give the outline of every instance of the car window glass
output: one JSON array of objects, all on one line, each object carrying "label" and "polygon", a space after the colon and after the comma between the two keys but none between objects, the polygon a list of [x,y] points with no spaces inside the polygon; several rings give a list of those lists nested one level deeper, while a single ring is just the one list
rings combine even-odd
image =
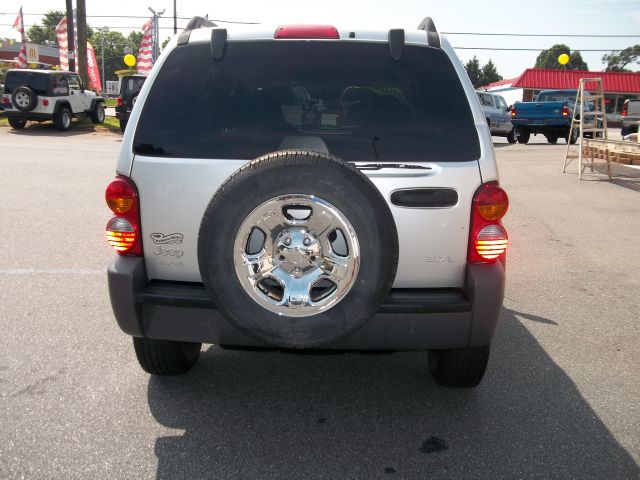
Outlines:
[{"label": "car window glass", "polygon": [[80,82],[79,77],[74,75],[70,75],[69,77],[68,75],[68,80],[69,88],[74,89],[80,89]]},{"label": "car window glass", "polygon": [[309,137],[320,138],[330,153],[351,161],[475,161],[480,155],[478,136],[468,102],[460,81],[447,55],[442,50],[406,45],[402,61],[396,62],[389,56],[388,45],[336,42],[293,42],[229,42],[223,61],[212,61],[209,45],[196,44],[174,50],[166,60],[150,91],[139,120],[133,148],[139,154],[200,158],[250,159]]},{"label": "car window glass", "polygon": [[64,95],[68,93],[68,87],[66,77],[62,75],[54,75],[52,81],[52,88],[53,94],[57,94]]},{"label": "car window glass", "polygon": [[11,71],[6,73],[5,86],[5,93],[10,94],[19,86],[26,86],[32,89],[37,95],[45,95],[48,93],[49,87],[50,76],[44,73],[24,71]]},{"label": "car window glass", "polygon": [[506,102],[503,97],[499,96],[495,97],[498,103],[498,108],[505,110],[507,109],[507,106]]}]

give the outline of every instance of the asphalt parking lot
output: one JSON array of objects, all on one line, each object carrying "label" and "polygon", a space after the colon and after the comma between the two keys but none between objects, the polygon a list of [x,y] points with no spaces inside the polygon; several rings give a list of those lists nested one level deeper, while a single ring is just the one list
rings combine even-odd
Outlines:
[{"label": "asphalt parking lot", "polygon": [[575,164],[563,175],[564,144],[509,145],[495,138],[503,184],[512,202],[505,221],[510,234],[506,299],[487,374],[481,386],[471,392],[440,388],[426,375],[425,353],[335,354],[235,351],[206,346],[194,370],[180,378],[151,378],[139,369],[129,338],[119,331],[112,316],[106,286],[106,266],[113,255],[102,236],[109,214],[103,200],[104,188],[113,177],[121,136],[112,133],[58,132],[44,125],[15,132],[0,126],[1,225],[0,300],[0,478],[582,478],[640,478],[640,443],[639,331],[640,307],[640,168],[616,166],[614,182],[597,173],[578,181]]}]

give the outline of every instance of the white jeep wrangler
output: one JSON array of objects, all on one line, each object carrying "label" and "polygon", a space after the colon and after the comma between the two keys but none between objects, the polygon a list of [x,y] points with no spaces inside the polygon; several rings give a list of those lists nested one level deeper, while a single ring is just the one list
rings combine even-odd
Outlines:
[{"label": "white jeep wrangler", "polygon": [[428,350],[430,369],[438,383],[466,388],[479,384],[488,364],[489,346],[502,309],[507,234],[500,221],[509,207],[506,193],[501,189],[489,129],[469,78],[450,45],[427,17],[416,30],[378,30],[316,25],[210,27],[196,20],[168,44],[142,88],[124,135],[115,179],[107,188],[106,201],[114,215],[105,227],[108,243],[119,253],[108,269],[110,297],[116,320],[123,331],[131,336],[142,369],[159,375],[184,373],[196,362],[203,342],[227,346],[374,350]]},{"label": "white jeep wrangler", "polygon": [[50,70],[36,70],[14,69],[7,72],[5,82],[5,92],[2,100],[10,125],[15,129],[21,129],[25,127],[27,121],[40,121],[53,120],[55,126],[58,130],[65,131],[70,129],[72,124],[72,118],[83,115],[89,116],[94,123],[103,123],[105,118],[104,103],[104,98],[96,95],[93,91],[86,90],[78,74],[71,72],[66,72]]}]

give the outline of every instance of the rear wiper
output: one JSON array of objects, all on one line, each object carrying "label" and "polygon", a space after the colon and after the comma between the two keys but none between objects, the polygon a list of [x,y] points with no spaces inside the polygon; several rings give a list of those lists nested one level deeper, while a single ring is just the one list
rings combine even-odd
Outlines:
[{"label": "rear wiper", "polygon": [[355,164],[353,165],[359,170],[379,170],[387,168],[400,169],[413,169],[432,170],[431,167],[409,164],[380,163],[375,163],[371,164],[365,164],[361,165]]}]

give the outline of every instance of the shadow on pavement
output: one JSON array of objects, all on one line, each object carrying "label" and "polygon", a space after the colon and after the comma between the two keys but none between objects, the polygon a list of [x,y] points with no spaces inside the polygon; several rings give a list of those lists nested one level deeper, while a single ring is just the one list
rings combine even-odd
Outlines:
[{"label": "shadow on pavement", "polygon": [[85,122],[80,122],[74,120],[69,131],[60,131],[56,129],[53,123],[49,121],[41,123],[35,122],[29,122],[25,128],[20,130],[16,130],[9,127],[8,133],[13,135],[24,136],[41,136],[70,137],[112,131],[102,126],[99,131],[95,129],[94,124]]},{"label": "shadow on pavement", "polygon": [[424,353],[396,353],[388,355],[347,354],[335,355],[234,351],[210,347],[190,374],[179,378],[150,378],[147,395],[151,412],[161,425],[185,431],[175,436],[158,437],[154,446],[158,462],[157,478],[375,478],[394,474],[398,478],[638,478],[640,470],[630,455],[618,444],[567,376],[545,352],[521,322],[538,321],[553,329],[556,321],[504,309],[487,375],[479,388],[471,391],[439,388],[427,377]]}]

